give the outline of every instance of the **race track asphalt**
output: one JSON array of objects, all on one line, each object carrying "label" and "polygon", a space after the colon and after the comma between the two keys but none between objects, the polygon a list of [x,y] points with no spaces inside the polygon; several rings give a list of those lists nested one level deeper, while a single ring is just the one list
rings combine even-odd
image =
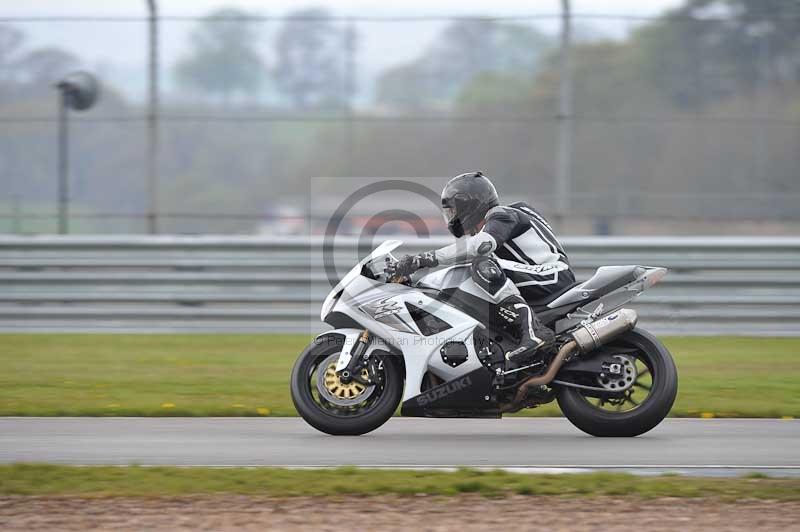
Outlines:
[{"label": "race track asphalt", "polygon": [[286,466],[309,467],[343,465],[400,467],[456,467],[460,466],[518,468],[555,472],[590,469],[622,469],[640,473],[674,471],[692,474],[739,474],[752,470],[785,476],[800,476],[800,420],[722,419],[668,419],[651,432],[636,438],[594,438],[579,431],[563,418],[509,418],[498,420],[419,419],[395,418],[373,433],[358,437],[333,437],[318,432],[298,418],[26,418],[0,418],[0,462],[42,462],[68,464],[256,466]]}]

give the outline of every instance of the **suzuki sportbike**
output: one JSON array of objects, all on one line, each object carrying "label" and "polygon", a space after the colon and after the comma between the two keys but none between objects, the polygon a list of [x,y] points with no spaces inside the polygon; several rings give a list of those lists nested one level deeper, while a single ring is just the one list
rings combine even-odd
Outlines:
[{"label": "suzuki sportbike", "polygon": [[586,281],[578,282],[543,301],[530,302],[539,319],[556,334],[552,347],[528,363],[506,362],[504,353],[514,348],[518,341],[512,330],[486,325],[487,308],[498,301],[473,280],[468,263],[432,271],[416,280],[393,278],[391,265],[397,262],[391,252],[403,243],[399,241],[386,241],[349,271],[325,298],[320,318],[334,329],[317,336],[298,358],[291,374],[291,393],[296,410],[311,426],[333,435],[361,435],[382,426],[395,412],[399,404],[402,416],[434,417],[499,418],[506,414],[556,401],[566,417],[578,428],[594,436],[637,436],[657,426],[669,412],[677,394],[677,372],[670,353],[655,336],[636,326],[637,312],[623,306],[664,277],[666,268],[630,265],[601,267]]}]

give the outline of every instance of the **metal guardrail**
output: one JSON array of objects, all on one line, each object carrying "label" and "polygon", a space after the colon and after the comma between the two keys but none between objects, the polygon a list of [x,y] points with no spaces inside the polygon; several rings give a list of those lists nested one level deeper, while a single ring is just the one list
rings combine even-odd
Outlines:
[{"label": "metal guardrail", "polygon": [[[322,237],[289,237],[285,238],[189,236],[41,237],[0,236],[0,331],[27,332],[319,332],[327,327],[318,321],[319,306],[331,285],[324,267]],[[633,302],[643,326],[659,334],[800,335],[800,238],[674,237],[575,237],[562,240],[579,278],[587,278],[599,265],[636,264],[666,266],[672,271],[662,282]],[[342,276],[367,249],[351,238],[337,238],[329,256]],[[401,252],[412,252],[444,245],[447,239],[409,240]]]}]

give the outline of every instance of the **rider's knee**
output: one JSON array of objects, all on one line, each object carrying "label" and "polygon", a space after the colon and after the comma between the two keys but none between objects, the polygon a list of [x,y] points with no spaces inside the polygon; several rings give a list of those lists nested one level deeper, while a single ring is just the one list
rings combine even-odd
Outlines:
[{"label": "rider's knee", "polygon": [[505,285],[507,278],[502,269],[495,261],[487,257],[478,257],[471,263],[471,275],[474,281],[484,290],[493,295],[497,293]]},{"label": "rider's knee", "polygon": [[510,279],[506,275],[498,263],[492,259],[487,257],[478,257],[472,262],[471,269],[471,275],[473,280],[479,287],[498,301],[514,295],[518,295],[519,291]]}]

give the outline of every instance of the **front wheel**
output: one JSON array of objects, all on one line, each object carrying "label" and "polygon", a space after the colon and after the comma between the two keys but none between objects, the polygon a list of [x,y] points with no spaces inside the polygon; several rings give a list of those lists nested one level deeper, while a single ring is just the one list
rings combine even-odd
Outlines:
[{"label": "front wheel", "polygon": [[[623,334],[601,349],[618,361],[623,373],[619,378],[598,378],[596,382],[585,382],[592,390],[563,386],[557,391],[557,401],[563,413],[576,427],[591,435],[605,437],[632,437],[645,433],[659,424],[668,414],[676,398],[678,382],[675,364],[668,350],[655,336],[641,329],[635,329]],[[598,393],[597,387],[606,391]]]},{"label": "front wheel", "polygon": [[[383,425],[394,413],[401,399],[404,375],[398,357],[387,354],[374,354],[372,384],[362,384],[355,380],[343,384],[334,370],[343,345],[340,337],[333,335],[320,338],[306,348],[295,363],[291,377],[291,394],[295,407],[304,420],[318,430],[333,435],[359,435],[367,433]],[[370,375],[365,368],[361,376],[365,378]]]}]

